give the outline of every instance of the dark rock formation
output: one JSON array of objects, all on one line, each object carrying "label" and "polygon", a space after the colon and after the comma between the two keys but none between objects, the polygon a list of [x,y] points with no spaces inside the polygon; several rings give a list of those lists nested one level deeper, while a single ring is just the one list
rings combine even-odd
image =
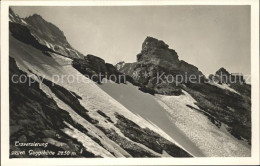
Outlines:
[{"label": "dark rock formation", "polygon": [[87,63],[89,68],[98,73],[106,73],[107,71],[106,65],[104,60],[96,56],[88,54],[86,57],[84,57],[85,62]]},{"label": "dark rock formation", "polygon": [[102,59],[96,56],[88,54],[88,55],[83,58],[84,59],[79,59],[77,58],[73,59],[73,64],[72,62],[73,67],[79,71],[81,73],[92,80],[93,81],[100,83],[102,82],[103,78],[108,78],[106,79],[111,80],[118,83],[125,83],[126,81],[126,77],[116,69],[116,67],[111,64],[107,63]]},{"label": "dark rock formation", "polygon": [[123,149],[128,152],[131,156],[125,156],[128,157],[160,157],[158,156],[157,156],[145,149],[136,144],[137,143],[132,142],[125,138],[120,136],[115,130],[111,129],[107,129],[99,125],[96,125],[96,127],[100,129],[107,137],[116,143]]},{"label": "dark rock formation", "polygon": [[[130,120],[126,118],[122,115],[115,113],[116,118],[118,119],[116,124],[115,124],[125,136],[135,142],[132,142],[122,137],[116,132],[112,129],[107,129],[97,124],[95,126],[105,133],[107,137],[108,137],[115,142],[122,148],[125,150],[134,157],[159,157],[150,152],[137,144],[135,143],[139,143],[144,145],[150,149],[160,154],[162,154],[164,150],[165,151],[170,155],[174,157],[192,157],[192,156],[171,142],[165,139],[158,134],[146,128],[144,129],[139,126]],[[98,111],[102,116],[107,117],[102,111]]]},{"label": "dark rock formation", "polygon": [[96,112],[105,118],[105,119],[111,123],[113,123],[113,122],[110,117],[105,114],[105,113],[100,110],[99,110]]},{"label": "dark rock formation", "polygon": [[42,78],[39,76],[37,76],[43,80],[43,83],[48,86],[57,97],[72,108],[72,109],[85,119],[91,123],[98,123],[98,121],[90,117],[87,112],[88,112],[80,103],[78,99],[74,94],[76,93],[74,92],[72,93],[64,88],[64,87],[58,85],[46,79]]},{"label": "dark rock formation", "polygon": [[121,115],[117,113],[115,113],[115,114],[118,119],[118,121],[116,125],[124,135],[134,141],[142,144],[153,150],[158,153],[162,154],[164,149],[169,155],[170,155],[174,157],[192,157],[191,155],[177,146],[171,142],[162,137],[158,134],[151,130],[147,128],[143,129],[138,125]]},{"label": "dark rock formation", "polygon": [[176,52],[173,50],[168,48],[169,46],[162,41],[156,39],[151,37],[147,37],[143,43],[141,53],[140,52],[137,56],[137,61],[145,64],[149,63],[150,64],[159,65],[157,66],[168,68],[166,67],[174,68],[175,65],[177,67],[178,60],[178,56]]},{"label": "dark rock formation", "polygon": [[124,75],[132,76],[133,72],[134,73],[137,63],[133,62],[135,63],[130,63],[120,62],[115,65],[116,69],[122,73],[126,74]]},{"label": "dark rock formation", "polygon": [[211,74],[210,76],[209,74],[209,80],[212,82],[220,84],[226,84],[231,88],[235,90],[247,98],[251,99],[251,85],[247,84],[245,81],[244,76],[240,73],[232,73],[228,72],[225,68],[221,68],[217,71],[216,71],[215,75]]},{"label": "dark rock formation", "polygon": [[144,89],[148,92],[154,92],[159,94],[174,95],[181,95],[181,89],[178,84],[186,83],[190,81],[189,77],[192,75],[194,76],[192,81],[201,81],[205,79],[205,77],[198,69],[198,68],[186,62],[179,59],[177,54],[175,50],[169,48],[169,46],[162,41],[151,37],[147,37],[143,43],[141,52],[137,56],[137,63],[127,63],[121,62],[116,65],[117,69],[121,72],[132,77],[134,80],[140,84],[140,89]]},{"label": "dark rock formation", "polygon": [[72,48],[71,47],[63,33],[60,29],[53,24],[44,20],[41,16],[37,14],[32,14],[34,15],[24,18],[24,19],[28,25],[29,24],[33,27],[38,36],[39,37],[51,43],[57,43],[57,45],[63,45],[68,48]]},{"label": "dark rock formation", "polygon": [[246,97],[250,100],[251,100],[251,85],[246,83],[242,83],[244,84],[231,84],[230,87],[231,88],[235,90],[242,95]]},{"label": "dark rock formation", "polygon": [[216,70],[216,75],[230,75],[230,74],[226,69],[222,67],[223,68],[220,68],[217,72]]},{"label": "dark rock formation", "polygon": [[[25,26],[26,34],[28,36],[32,36],[37,42],[39,44],[48,48],[54,52],[70,58],[82,58],[85,56],[73,48],[71,46],[68,42],[63,32],[57,27],[55,25],[44,20],[40,15],[36,14],[33,15],[25,18],[21,18],[13,12],[11,8],[9,8],[9,15],[10,23],[14,23],[24,26]],[[22,33],[18,34],[22,36]],[[14,24],[9,25],[14,26]]]}]

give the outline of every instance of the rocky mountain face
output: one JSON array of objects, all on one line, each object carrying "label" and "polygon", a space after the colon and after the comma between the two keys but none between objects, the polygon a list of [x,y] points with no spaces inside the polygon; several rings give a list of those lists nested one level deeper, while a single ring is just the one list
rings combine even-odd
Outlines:
[{"label": "rocky mountain face", "polygon": [[217,83],[224,84],[222,83],[227,84],[245,84],[245,81],[242,74],[238,73],[233,73],[235,74],[230,73],[224,68],[223,67],[221,68],[217,71],[216,71],[215,75],[210,75],[209,78],[210,79],[213,81],[215,81]]},{"label": "rocky mountain face", "polygon": [[126,82],[124,77],[119,78],[121,77],[119,76],[123,74],[117,70],[116,67],[109,63],[107,63],[102,59],[96,56],[88,54],[88,55],[83,58],[83,61],[82,59],[74,58],[72,64],[74,68],[87,77],[96,82],[101,83],[104,78],[108,78],[107,79],[117,82],[118,84],[119,82],[124,83]]},{"label": "rocky mountain face", "polygon": [[46,50],[54,52],[70,58],[83,58],[84,56],[83,54],[71,47],[71,46],[68,42],[63,32],[57,27],[51,23],[50,23],[46,21],[39,15],[35,14],[31,16],[25,18],[21,18],[13,12],[11,8],[9,10],[10,26],[10,30],[13,36],[17,38],[19,40],[25,40],[27,39],[23,36],[19,36],[22,35],[24,30],[25,32],[29,34],[27,36],[31,38],[27,40],[27,43],[30,43],[34,45],[40,45],[46,49]]},{"label": "rocky mountain face", "polygon": [[205,79],[205,76],[198,69],[198,68],[182,60],[179,60],[178,56],[175,50],[169,48],[169,46],[162,41],[151,37],[147,37],[142,44],[142,48],[141,52],[137,56],[137,62],[133,63],[125,63],[121,62],[116,65],[117,69],[121,72],[132,77],[140,84],[141,88],[149,92],[168,95],[181,95],[181,89],[177,84],[190,82],[187,78],[191,75],[194,75],[194,80],[196,81],[199,79]]}]

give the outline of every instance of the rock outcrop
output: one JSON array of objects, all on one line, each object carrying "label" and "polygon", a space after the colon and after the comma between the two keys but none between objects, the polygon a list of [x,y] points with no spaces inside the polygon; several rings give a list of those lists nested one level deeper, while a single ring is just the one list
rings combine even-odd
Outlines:
[{"label": "rock outcrop", "polygon": [[178,67],[178,63],[179,61],[177,53],[176,54],[175,50],[167,48],[170,47],[162,41],[151,37],[147,37],[144,41],[142,45],[142,47],[141,54],[140,52],[137,56],[137,62],[144,64],[153,64],[164,68],[168,68],[170,70]]},{"label": "rock outcrop", "polygon": [[124,75],[117,70],[116,67],[111,64],[107,63],[102,59],[96,56],[89,54],[88,55],[83,58],[84,59],[74,58],[72,64],[74,68],[87,77],[96,82],[101,83],[104,78],[106,78],[109,80],[111,80],[118,83],[125,83],[125,79]]},{"label": "rock outcrop", "polygon": [[118,63],[114,66],[118,69],[117,70],[127,75],[131,76],[134,72],[135,68],[137,64],[136,62],[132,63],[126,63],[123,61]]},{"label": "rock outcrop", "polygon": [[198,69],[198,68],[182,60],[179,60],[177,52],[174,50],[169,48],[169,46],[162,41],[151,37],[147,37],[142,44],[142,48],[141,52],[137,56],[137,63],[127,63],[121,62],[116,65],[117,69],[121,72],[134,78],[136,82],[140,83],[140,88],[146,91],[162,94],[173,95],[180,95],[181,93],[180,86],[177,85],[181,84],[186,83],[190,81],[190,76],[193,76],[193,81],[201,81],[198,79],[205,79],[205,76]]}]

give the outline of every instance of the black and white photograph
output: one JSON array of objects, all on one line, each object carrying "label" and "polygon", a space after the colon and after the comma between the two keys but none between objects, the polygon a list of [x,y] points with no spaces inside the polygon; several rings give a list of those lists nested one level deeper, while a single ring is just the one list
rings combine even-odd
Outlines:
[{"label": "black and white photograph", "polygon": [[252,27],[252,19],[254,12],[251,4],[210,5],[204,4],[199,5],[151,4],[147,3],[123,5],[118,4],[100,5],[69,5],[68,0],[58,4],[18,5],[12,3],[5,6],[6,18],[2,6],[1,23],[4,18],[8,29],[3,34],[1,29],[1,42],[7,43],[6,53],[1,54],[1,59],[5,56],[5,61],[1,60],[1,113],[7,114],[6,118],[1,117],[6,125],[5,136],[8,137],[5,147],[9,153],[4,155],[10,160],[54,158],[60,161],[70,159],[74,161],[78,159],[109,158],[150,158],[154,161],[173,158],[169,164],[174,164],[174,158],[186,160],[197,158],[202,160],[207,158],[210,165],[210,157],[222,157],[217,160],[232,158],[240,160],[258,157],[259,162],[259,79],[259,55],[253,49],[256,42],[252,40],[252,34],[258,34],[259,28],[256,33]]}]

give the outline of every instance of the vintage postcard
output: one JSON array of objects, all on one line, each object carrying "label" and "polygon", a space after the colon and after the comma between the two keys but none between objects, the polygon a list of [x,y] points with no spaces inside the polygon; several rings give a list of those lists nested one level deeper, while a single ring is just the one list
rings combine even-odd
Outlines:
[{"label": "vintage postcard", "polygon": [[259,164],[259,4],[258,0],[224,1],[176,1],[2,1],[1,6],[1,156],[3,165],[143,165],[234,164]]}]

